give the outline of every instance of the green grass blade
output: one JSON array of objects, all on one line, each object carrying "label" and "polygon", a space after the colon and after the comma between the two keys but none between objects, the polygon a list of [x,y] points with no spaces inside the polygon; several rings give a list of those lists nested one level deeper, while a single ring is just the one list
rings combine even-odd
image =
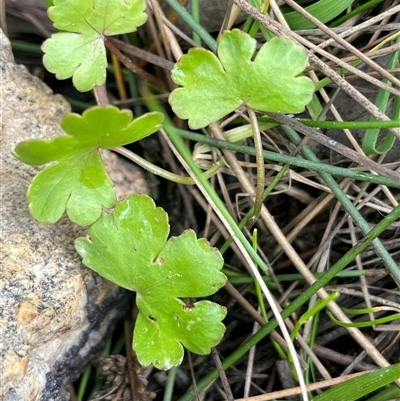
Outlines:
[{"label": "green grass blade", "polygon": [[329,25],[332,29],[332,27],[336,27],[358,14],[362,13],[362,12],[367,10],[375,5],[380,3],[384,1],[385,0],[370,0],[362,5],[347,13],[343,16],[339,18],[331,24]]},{"label": "green grass blade", "polygon": [[177,0],[166,0],[166,2],[190,27],[213,52],[215,52],[217,48],[217,43],[212,37],[193,17]]},{"label": "green grass blade", "polygon": [[[383,121],[379,120],[373,121],[328,121],[318,120],[316,121],[308,119],[298,119],[298,121],[305,125],[309,127],[321,128],[338,129],[353,129],[386,128],[396,128],[400,127],[400,118],[393,119],[391,120]],[[274,124],[278,125],[280,124],[271,118],[263,117],[259,119],[260,124]],[[396,97],[395,100],[399,98]]]},{"label": "green grass blade", "polygon": [[328,315],[333,322],[339,326],[344,327],[355,327],[360,328],[365,327],[369,327],[377,325],[381,325],[385,323],[387,323],[400,318],[400,313],[397,313],[392,315],[377,319],[360,322],[345,323],[338,320],[328,311]]},{"label": "green grass blade", "polygon": [[330,302],[335,300],[339,297],[339,293],[337,292],[332,292],[327,298],[318,300],[314,306],[314,307],[308,310],[301,316],[295,325],[291,334],[291,338],[293,341],[296,337],[302,325],[303,325],[312,317],[326,307],[326,305]]},{"label": "green grass blade", "polygon": [[[395,221],[400,217],[400,204],[389,214],[385,217],[356,245],[350,250],[325,273],[321,278],[308,288],[280,313],[284,320],[300,308],[304,304],[321,288],[328,284],[330,280],[345,268],[358,255],[371,244],[372,241],[376,238],[384,231]],[[276,328],[278,324],[275,317],[263,327],[223,361],[222,365],[226,369],[231,366],[249,351],[251,347],[258,343],[274,329]],[[197,383],[197,388],[199,392],[219,377],[219,372],[215,369]],[[177,401],[189,401],[193,400],[196,394],[194,390],[190,390]],[[332,399],[343,401],[337,398]]]},{"label": "green grass blade", "polygon": [[[351,217],[360,229],[365,236],[370,230],[370,226],[340,187],[338,184],[330,174],[323,172],[319,172],[320,176],[325,183],[336,197],[343,207]],[[393,278],[399,286],[400,282],[400,270],[388,251],[379,239],[377,237],[372,243],[375,251],[390,272]],[[299,134],[291,128],[284,126],[283,130],[296,146],[300,144],[301,138]],[[308,146],[303,146],[302,153],[305,158],[314,161],[319,161],[318,157],[316,156]]]},{"label": "green grass blade", "polygon": [[329,401],[333,400],[348,401],[354,401],[379,389],[391,383],[400,378],[400,364],[396,364],[361,376],[351,379],[346,382],[336,386],[313,398],[312,401]]},{"label": "green grass blade", "polygon": [[[193,19],[200,25],[200,11],[199,0],[192,0],[192,4],[191,8],[192,14]],[[197,44],[201,45],[201,39],[199,35],[197,33],[193,32],[193,39]]]},{"label": "green grass blade", "polygon": [[400,399],[400,389],[396,384],[392,384],[383,389],[378,393],[370,398],[369,398],[365,401],[387,401]]},{"label": "green grass blade", "polygon": [[[320,162],[318,159],[306,160],[291,156],[281,154],[269,151],[264,151],[263,154],[265,159],[274,161],[280,163],[291,164],[295,166],[317,171],[318,173],[324,172],[350,178],[357,180],[370,182],[395,188],[400,188],[400,183],[389,178],[373,175],[369,173],[355,171],[344,168],[334,166]],[[255,156],[255,149],[251,147],[232,143],[211,138],[204,135],[198,134],[192,132],[176,129],[175,131],[182,137],[198,142],[210,144],[212,146],[219,148],[225,148],[237,152],[239,152]]]},{"label": "green grass blade", "polygon": [[[377,128],[368,128],[365,132],[362,144],[362,147],[365,153],[370,154],[383,154],[388,152],[393,146],[396,139],[395,135],[389,131],[381,144],[377,146],[380,130]],[[382,111],[385,112],[389,101],[389,92],[381,88],[378,91],[375,105]],[[392,69],[397,66],[399,59],[400,51],[393,52],[387,65],[387,69]],[[393,106],[392,119],[398,119],[400,115],[400,105],[399,98],[396,96]],[[391,82],[385,78],[381,81],[391,86]],[[398,36],[395,43],[400,43],[400,36]],[[370,121],[376,121],[377,118],[371,117]]]},{"label": "green grass blade", "polygon": [[[322,22],[325,23],[330,21],[341,13],[349,6],[355,1],[353,0],[338,0],[334,1],[330,0],[320,0],[307,7],[303,8],[306,10],[316,18]],[[315,26],[296,11],[284,13],[285,18],[289,25],[293,30],[308,29],[316,28]]]}]

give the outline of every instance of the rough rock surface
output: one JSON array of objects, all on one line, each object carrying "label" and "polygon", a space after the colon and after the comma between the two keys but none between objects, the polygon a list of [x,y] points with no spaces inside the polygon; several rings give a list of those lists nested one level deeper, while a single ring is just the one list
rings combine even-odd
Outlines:
[{"label": "rough rock surface", "polygon": [[[17,142],[31,138],[45,138],[62,134],[59,124],[62,117],[69,112],[69,105],[60,95],[54,96],[49,88],[38,79],[30,75],[24,67],[15,65],[8,40],[0,29],[0,106],[2,118],[0,165],[0,203],[0,264],[1,268],[0,285],[0,335],[2,340],[0,351],[0,401],[58,401],[69,400],[67,385],[75,380],[89,360],[104,344],[104,339],[117,319],[125,309],[128,294],[83,266],[73,246],[74,239],[85,233],[83,229],[75,226],[64,217],[56,224],[39,224],[30,216],[26,199],[27,187],[38,169],[22,164],[11,155]],[[127,185],[136,179],[144,183],[138,172],[128,167],[126,175],[115,155],[108,154],[106,164],[115,170],[114,179]],[[119,196],[128,194],[119,192]],[[142,186],[139,191],[146,191]]]}]

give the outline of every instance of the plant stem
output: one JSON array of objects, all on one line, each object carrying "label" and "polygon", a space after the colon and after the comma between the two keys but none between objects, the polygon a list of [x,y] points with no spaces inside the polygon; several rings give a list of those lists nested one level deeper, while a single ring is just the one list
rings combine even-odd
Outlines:
[{"label": "plant stem", "polygon": [[[400,204],[389,214],[380,221],[373,229],[369,231],[365,237],[332,266],[320,279],[315,282],[282,311],[281,315],[283,319],[287,318],[305,303],[320,289],[326,285],[358,255],[370,245],[374,239],[378,237],[388,227],[400,217]],[[254,335],[247,340],[235,351],[224,360],[223,367],[226,369],[233,365],[239,359],[244,355],[255,345],[271,332],[278,325],[277,321],[274,317]],[[197,383],[197,389],[200,391],[206,387],[218,377],[218,371],[214,370]],[[191,401],[195,395],[194,390],[190,390],[177,401]]]},{"label": "plant stem", "polygon": [[122,53],[115,45],[115,44],[105,36],[104,41],[105,46],[116,56],[119,61],[136,74],[143,79],[156,86],[165,90],[167,90],[165,83],[158,78],[149,73],[141,68],[137,65],[129,58]]},{"label": "plant stem", "polygon": [[[193,19],[200,25],[200,11],[199,0],[192,0],[192,4],[191,8],[192,14]],[[201,39],[199,35],[195,32],[193,32],[193,40],[199,45],[201,45]]]},{"label": "plant stem", "polygon": [[[301,123],[309,127],[321,128],[340,129],[356,129],[381,128],[396,128],[400,127],[400,120],[380,121],[382,120],[372,121],[325,121],[305,119],[296,119]],[[260,121],[264,121],[268,123],[279,123],[271,118],[261,117]]]},{"label": "plant stem", "polygon": [[324,135],[317,130],[305,126],[296,120],[280,113],[267,113],[275,119],[285,125],[313,139],[338,153],[355,162],[364,166],[370,170],[394,180],[400,181],[400,175],[399,173],[384,167],[365,156],[358,153],[352,149]]},{"label": "plant stem", "polygon": [[173,392],[175,381],[177,367],[175,366],[169,370],[168,375],[167,383],[165,389],[163,399],[163,401],[170,401],[172,400]]},{"label": "plant stem", "polygon": [[108,106],[109,102],[108,99],[107,92],[105,84],[104,84],[100,86],[98,86],[96,85],[93,89],[96,101],[99,106],[104,106],[102,107]]},{"label": "plant stem", "polygon": [[[334,166],[313,160],[306,160],[286,155],[279,154],[274,152],[263,150],[263,158],[276,162],[288,164],[320,172],[324,172],[350,178],[357,180],[364,181],[396,188],[400,188],[400,182],[384,177],[374,175],[367,173],[355,171],[348,169]],[[251,147],[220,140],[191,132],[178,129],[174,130],[182,137],[198,142],[205,143],[218,148],[225,148],[237,152],[239,152],[255,156],[255,150]]]},{"label": "plant stem", "polygon": [[[337,198],[347,212],[358,226],[363,234],[365,235],[369,232],[370,227],[361,214],[355,207],[331,175],[322,171],[318,173]],[[374,239],[372,244],[376,252],[392,275],[395,282],[400,288],[400,270],[399,268],[382,243],[379,239]],[[284,131],[296,146],[301,142],[301,139],[297,132],[288,127],[283,127]],[[308,146],[304,146],[302,152],[305,157],[313,161],[320,161]],[[395,211],[398,207],[392,211],[387,217]]]},{"label": "plant stem", "polygon": [[[268,185],[263,194],[262,200],[264,201],[267,197],[272,191],[279,182],[290,166],[287,163],[278,173],[269,185]],[[254,205],[246,214],[239,223],[238,226],[242,229],[246,224],[248,229],[252,226],[248,223],[253,215],[254,213]],[[233,240],[230,236],[225,242],[220,249],[222,255],[229,247]]]},{"label": "plant stem", "polygon": [[250,223],[252,225],[257,221],[260,215],[263,202],[263,196],[265,181],[265,173],[263,151],[261,136],[260,131],[257,120],[254,110],[249,107],[246,107],[253,133],[256,161],[257,170],[256,187],[256,198],[255,196],[253,215],[251,218]]},{"label": "plant stem", "polygon": [[[145,159],[141,157],[129,150],[123,147],[118,147],[110,149],[111,150],[124,156],[137,164],[148,171],[154,174],[176,183],[186,185],[194,185],[195,183],[191,177],[187,176],[181,176],[168,171],[161,168],[149,162]],[[203,173],[205,178],[207,179],[214,175],[218,171],[226,165],[222,159],[216,163],[209,169]]]}]

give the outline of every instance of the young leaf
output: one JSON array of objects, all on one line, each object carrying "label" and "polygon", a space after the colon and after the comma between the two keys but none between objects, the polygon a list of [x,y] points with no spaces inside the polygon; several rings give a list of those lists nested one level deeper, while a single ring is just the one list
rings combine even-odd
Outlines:
[{"label": "young leaf", "polygon": [[262,46],[254,60],[252,58],[256,49],[256,41],[247,34],[236,29],[232,31],[226,31],[221,37],[217,53],[218,58],[212,53],[204,49],[190,49],[188,53],[181,58],[172,71],[172,80],[183,88],[176,88],[171,94],[169,100],[174,111],[180,118],[189,120],[189,126],[193,129],[201,128],[223,117],[243,104],[257,110],[263,111],[287,113],[298,113],[304,110],[305,106],[311,101],[314,89],[314,85],[310,79],[304,76],[299,76],[307,65],[307,56],[303,49],[290,40],[283,38],[274,38]]},{"label": "young leaf", "polygon": [[198,239],[192,230],[185,231],[180,237],[172,237],[168,240],[169,228],[167,216],[163,209],[156,207],[152,199],[145,195],[133,195],[128,199],[117,203],[113,215],[105,213],[89,228],[89,237],[77,239],[75,243],[76,249],[83,259],[83,263],[104,277],[125,288],[137,292],[137,304],[139,312],[135,327],[133,346],[142,365],[152,364],[161,369],[167,369],[180,363],[183,357],[183,346],[195,353],[205,354],[221,340],[225,328],[221,322],[226,313],[225,308],[212,302],[203,300],[193,304],[184,302],[179,298],[202,297],[211,295],[224,285],[226,278],[220,271],[223,261],[220,253],[209,245],[205,239]]},{"label": "young leaf", "polygon": [[146,22],[147,16],[145,12],[146,4],[145,0],[93,0],[89,1],[73,0],[54,0],[54,6],[49,8],[48,13],[56,28],[63,32],[55,34],[43,44],[42,49],[45,54],[43,60],[46,69],[55,74],[58,79],[73,77],[73,84],[80,91],[89,91],[96,85],[101,85],[105,83],[107,62],[104,37],[132,32],[139,26]]},{"label": "young leaf", "polygon": [[113,106],[103,107],[95,106],[85,111],[82,116],[75,114],[69,114],[61,121],[61,126],[68,135],[55,138],[51,140],[30,140],[19,144],[15,149],[16,157],[25,163],[32,165],[39,165],[56,162],[44,169],[36,175],[28,189],[28,199],[32,216],[42,222],[56,222],[66,210],[70,219],[79,225],[90,225],[100,217],[102,207],[110,208],[114,206],[116,201],[113,185],[104,168],[99,152],[100,148],[107,149],[128,144],[143,138],[158,130],[163,120],[163,114],[156,112],[148,113],[132,121],[132,113],[126,109],[122,111]]}]

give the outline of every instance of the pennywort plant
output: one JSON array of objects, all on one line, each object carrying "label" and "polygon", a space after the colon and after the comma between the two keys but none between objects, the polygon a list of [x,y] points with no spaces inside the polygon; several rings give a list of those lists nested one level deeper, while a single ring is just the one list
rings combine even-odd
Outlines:
[{"label": "pennywort plant", "polygon": [[[224,285],[226,278],[221,272],[223,261],[218,250],[211,247],[205,239],[198,239],[192,230],[188,230],[178,237],[168,238],[169,231],[168,216],[146,195],[136,194],[117,203],[113,184],[105,170],[100,150],[117,148],[137,141],[157,131],[162,126],[163,114],[154,111],[134,119],[130,110],[120,110],[113,106],[94,106],[80,115],[72,113],[63,118],[61,125],[66,134],[49,140],[30,140],[19,144],[15,150],[16,157],[27,164],[46,167],[36,175],[29,187],[27,195],[32,216],[40,222],[57,222],[65,211],[73,223],[88,227],[88,236],[76,239],[76,251],[82,256],[84,264],[102,276],[127,289],[136,292],[136,301],[139,313],[135,326],[133,346],[142,365],[152,364],[161,369],[167,369],[180,363],[183,357],[183,346],[195,353],[205,354],[221,340],[225,329],[222,321],[226,314],[225,308],[211,301],[190,302],[186,299],[209,296]],[[107,63],[105,44],[108,36],[132,32],[146,21],[145,0],[98,0],[90,3],[77,0],[54,0],[54,6],[49,8],[49,16],[60,31],[43,44],[45,66],[60,79],[71,77],[76,88],[81,91],[87,91],[105,84]]]},{"label": "pennywort plant", "polygon": [[[98,106],[87,109],[82,115],[72,113],[62,118],[61,127],[66,134],[47,140],[30,140],[19,144],[15,150],[16,157],[26,164],[45,167],[36,175],[29,187],[27,195],[31,215],[40,222],[56,223],[65,212],[72,222],[88,228],[87,236],[75,240],[75,246],[85,265],[107,279],[126,289],[136,292],[136,301],[139,312],[134,330],[133,345],[140,363],[163,369],[178,365],[183,359],[183,346],[194,353],[205,354],[221,340],[225,329],[222,321],[227,313],[224,307],[207,300],[192,302],[193,298],[210,296],[224,285],[227,277],[221,272],[223,261],[221,254],[204,239],[198,239],[191,229],[179,236],[169,238],[168,216],[149,196],[138,193],[117,203],[113,183],[105,169],[101,155],[102,149],[115,150],[151,135],[162,127],[164,115],[159,112],[149,112],[135,119],[130,111],[105,104],[104,95]],[[234,30],[225,32],[221,37],[217,54],[203,49],[191,49],[176,65],[170,76],[179,87],[172,92],[169,99],[172,109],[179,118],[188,119],[189,126],[194,129],[205,127],[243,105],[250,120],[255,140],[262,149],[254,110],[289,113],[300,113],[312,99],[314,87],[310,79],[301,75],[308,61],[303,50],[288,39],[274,37],[255,54],[257,42],[244,32]],[[109,36],[130,33],[146,22],[145,0],[94,0],[88,3],[77,0],[55,0],[48,13],[59,32],[43,43],[44,66],[59,79],[71,78],[78,91],[104,92],[107,64],[106,47]],[[258,163],[258,187],[264,188],[262,164]]]}]

